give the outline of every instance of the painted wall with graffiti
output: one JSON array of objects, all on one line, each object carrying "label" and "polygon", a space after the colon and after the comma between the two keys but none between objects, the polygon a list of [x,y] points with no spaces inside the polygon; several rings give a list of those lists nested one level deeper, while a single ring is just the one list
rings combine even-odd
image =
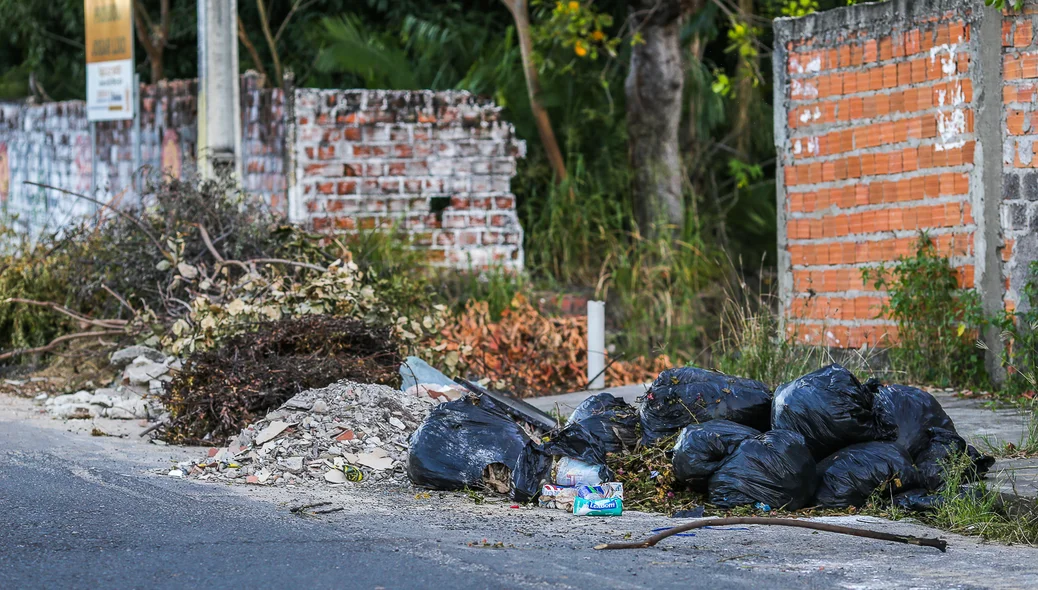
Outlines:
[{"label": "painted wall with graffiti", "polygon": [[[523,268],[523,236],[511,183],[526,146],[492,100],[457,91],[392,91],[261,87],[259,76],[246,74],[241,81],[242,185],[246,192],[289,220],[319,232],[353,232],[393,228],[406,232],[433,264],[465,268],[495,266]],[[176,80],[140,87],[140,120],[98,123],[93,141],[82,102],[49,103],[44,105],[0,104],[0,222],[29,237],[58,230],[96,212],[101,203],[124,207],[135,205],[146,184],[164,174],[189,180],[195,175],[197,146],[197,83],[193,80]]]},{"label": "painted wall with graffiti", "polygon": [[[98,207],[91,202],[66,193],[36,186],[42,184],[89,196],[103,202],[130,204],[137,199],[137,192],[152,174],[168,174],[180,178],[190,177],[195,171],[197,129],[196,80],[176,80],[141,86],[139,138],[132,120],[97,123],[95,155],[91,157],[91,138],[83,101],[68,101],[39,105],[0,103],[0,221],[23,234],[33,235],[58,230],[83,216],[92,214]],[[285,131],[283,90],[262,88],[258,77],[249,73],[242,78],[241,94],[242,112],[243,179],[246,190],[284,213],[286,182],[284,171]]]}]

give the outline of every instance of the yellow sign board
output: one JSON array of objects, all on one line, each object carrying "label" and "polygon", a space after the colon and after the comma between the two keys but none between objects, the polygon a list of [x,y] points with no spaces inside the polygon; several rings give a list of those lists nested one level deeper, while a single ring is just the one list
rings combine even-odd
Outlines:
[{"label": "yellow sign board", "polygon": [[87,113],[89,121],[132,119],[134,115],[133,92],[134,69],[133,56],[133,23],[132,0],[84,0],[87,77]]},{"label": "yellow sign board", "polygon": [[132,0],[85,0],[86,44],[87,63],[132,59],[133,39]]}]

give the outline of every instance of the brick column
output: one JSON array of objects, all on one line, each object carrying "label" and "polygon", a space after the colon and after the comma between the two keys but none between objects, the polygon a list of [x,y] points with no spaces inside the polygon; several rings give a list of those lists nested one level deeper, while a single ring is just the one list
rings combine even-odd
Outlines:
[{"label": "brick column", "polygon": [[[887,296],[862,279],[862,270],[912,254],[919,230],[928,230],[941,253],[950,257],[964,287],[974,287],[978,270],[985,268],[982,248],[976,246],[985,191],[992,183],[983,166],[992,150],[1001,151],[999,138],[985,140],[976,128],[984,98],[979,84],[993,74],[981,71],[983,48],[994,43],[996,60],[999,43],[979,38],[985,16],[982,1],[901,0],[839,9],[802,18],[776,20],[775,83],[775,137],[778,156],[778,185],[780,289],[787,333],[801,343],[846,348],[895,343],[897,336],[893,322],[877,316]],[[996,194],[1001,175],[995,175]]]}]

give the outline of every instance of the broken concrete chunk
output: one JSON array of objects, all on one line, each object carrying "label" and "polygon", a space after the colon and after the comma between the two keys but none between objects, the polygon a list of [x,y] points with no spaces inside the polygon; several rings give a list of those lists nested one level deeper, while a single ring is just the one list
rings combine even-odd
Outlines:
[{"label": "broken concrete chunk", "polygon": [[394,461],[382,448],[377,448],[370,452],[356,455],[356,463],[362,466],[377,470],[383,470],[392,468]]},{"label": "broken concrete chunk", "polygon": [[275,438],[288,428],[291,424],[281,421],[272,422],[258,434],[253,444],[261,445]]},{"label": "broken concrete chunk", "polygon": [[124,401],[121,397],[106,395],[98,393],[93,396],[90,401],[91,404],[106,408],[110,408],[116,405],[116,403]]},{"label": "broken concrete chunk", "polygon": [[87,419],[100,416],[101,407],[86,404],[62,404],[54,406],[49,412],[57,418],[70,419]]},{"label": "broken concrete chunk", "polygon": [[148,386],[150,381],[157,379],[167,373],[169,369],[165,364],[153,362],[143,356],[136,358],[124,371],[124,378],[132,385]]},{"label": "broken concrete chunk", "polygon": [[324,475],[324,479],[329,483],[337,484],[346,483],[347,479],[345,473],[337,469],[329,469]]},{"label": "broken concrete chunk", "polygon": [[303,457],[295,456],[297,457],[290,457],[286,459],[282,463],[287,470],[294,473],[298,473],[302,471],[304,465],[304,461]]},{"label": "broken concrete chunk", "polygon": [[139,357],[144,357],[151,362],[162,363],[166,361],[166,356],[158,350],[145,346],[135,345],[120,350],[112,354],[110,361],[110,365],[121,368],[129,364]]},{"label": "broken concrete chunk", "polygon": [[306,399],[306,397],[301,394],[293,397],[284,403],[281,407],[282,409],[293,410],[308,410],[314,402],[311,400]]},{"label": "broken concrete chunk", "polygon": [[134,413],[118,407],[112,407],[102,409],[102,415],[107,418],[116,419],[131,420],[137,417]]},{"label": "broken concrete chunk", "polygon": [[54,403],[69,403],[88,404],[92,402],[93,394],[87,391],[80,391],[68,396],[60,396],[54,399]]}]

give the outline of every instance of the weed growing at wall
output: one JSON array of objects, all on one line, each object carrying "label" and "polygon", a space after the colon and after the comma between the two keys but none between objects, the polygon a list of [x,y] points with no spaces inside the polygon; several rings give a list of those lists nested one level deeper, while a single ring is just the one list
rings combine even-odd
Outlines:
[{"label": "weed growing at wall", "polygon": [[1029,267],[1029,279],[1021,290],[1023,300],[1016,313],[1003,315],[995,323],[1001,328],[1001,338],[1003,342],[1002,363],[1006,371],[1006,380],[1003,392],[1009,396],[1034,399],[1038,390],[1038,306],[1038,261],[1032,261]]},{"label": "weed growing at wall", "polygon": [[910,382],[934,384],[940,386],[979,386],[986,382],[982,351],[974,345],[984,322],[977,293],[960,287],[957,272],[946,258],[939,254],[933,241],[927,235],[921,234],[914,256],[898,258],[891,266],[882,265],[862,270],[864,280],[887,292],[888,299],[879,314],[895,321],[898,334],[898,345],[889,351],[890,369]]}]

